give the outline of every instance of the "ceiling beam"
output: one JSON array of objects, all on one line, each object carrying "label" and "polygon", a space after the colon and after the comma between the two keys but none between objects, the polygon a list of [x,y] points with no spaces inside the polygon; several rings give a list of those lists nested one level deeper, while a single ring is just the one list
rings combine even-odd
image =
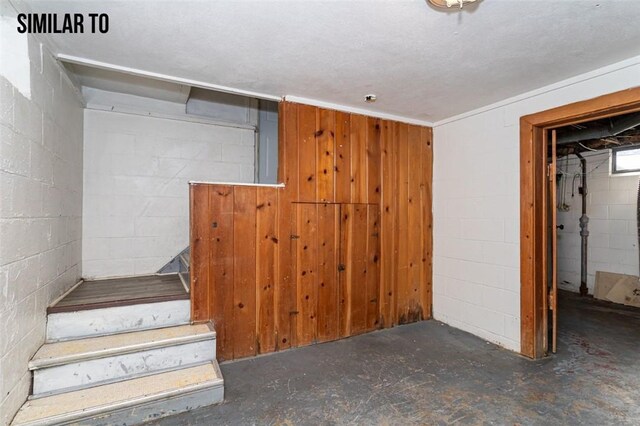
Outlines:
[{"label": "ceiling beam", "polygon": [[569,126],[558,130],[558,135],[557,144],[558,146],[574,142],[579,142],[587,140],[595,140],[611,136],[615,136],[627,131],[636,127],[640,127],[640,113],[633,113],[610,118],[590,123],[585,123],[577,126]]},{"label": "ceiling beam", "polygon": [[606,138],[602,138],[587,140],[579,142],[568,143],[557,147],[557,156],[560,157],[593,150],[601,150],[624,146],[640,145],[640,129],[638,132],[630,135],[614,136]]}]

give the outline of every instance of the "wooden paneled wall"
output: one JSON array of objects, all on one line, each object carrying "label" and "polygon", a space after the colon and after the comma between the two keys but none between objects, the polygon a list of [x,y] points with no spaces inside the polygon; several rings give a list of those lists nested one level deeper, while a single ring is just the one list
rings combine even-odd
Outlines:
[{"label": "wooden paneled wall", "polygon": [[228,360],[345,337],[379,328],[431,318],[432,264],[432,133],[430,128],[286,102],[280,104],[279,177],[285,187],[195,184],[191,185],[191,256],[192,320],[196,322],[213,320],[218,334],[218,359]]}]

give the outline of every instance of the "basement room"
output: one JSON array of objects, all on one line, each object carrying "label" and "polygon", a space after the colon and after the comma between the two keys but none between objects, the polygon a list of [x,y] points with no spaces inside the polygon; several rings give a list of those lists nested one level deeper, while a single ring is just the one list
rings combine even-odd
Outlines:
[{"label": "basement room", "polygon": [[546,424],[640,425],[640,53],[640,0],[574,1],[441,0],[351,1],[0,0],[0,426],[71,425],[316,425]]}]

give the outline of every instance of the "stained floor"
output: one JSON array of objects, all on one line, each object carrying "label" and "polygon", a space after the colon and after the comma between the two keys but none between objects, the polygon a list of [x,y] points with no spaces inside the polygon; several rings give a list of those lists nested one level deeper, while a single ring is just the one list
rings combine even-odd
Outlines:
[{"label": "stained floor", "polygon": [[335,342],[224,364],[222,370],[225,380],[225,401],[222,405],[200,409],[161,420],[157,425],[233,425],[380,424],[384,425],[435,424],[609,425],[640,424],[640,310],[582,298],[565,293],[560,299],[560,334],[558,354],[540,361],[532,361],[436,321],[428,321],[394,328]]}]

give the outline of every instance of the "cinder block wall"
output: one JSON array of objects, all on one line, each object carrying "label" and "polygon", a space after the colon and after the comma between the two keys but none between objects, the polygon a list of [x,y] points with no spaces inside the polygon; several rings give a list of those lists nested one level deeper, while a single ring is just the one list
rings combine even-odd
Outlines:
[{"label": "cinder block wall", "polygon": [[30,76],[25,87],[15,87],[4,75],[0,76],[0,344],[0,426],[8,423],[29,394],[31,376],[26,364],[45,339],[46,307],[78,281],[81,275],[82,153],[83,114],[81,101],[63,70],[58,67],[50,53],[34,37],[29,37],[22,53],[19,44],[14,44],[12,53],[3,49],[3,61],[13,61],[2,68],[9,75],[8,66],[14,67],[12,76]]},{"label": "cinder block wall", "polygon": [[196,122],[86,109],[85,113],[84,152],[83,275],[92,278],[138,275],[154,273],[189,244],[189,180],[239,182],[253,182],[255,162],[255,138],[253,129],[231,127]]},{"label": "cinder block wall", "polygon": [[434,240],[434,318],[516,351],[520,350],[520,182],[519,118],[525,115],[614,92],[640,85],[640,56],[545,87],[436,123],[434,127],[434,180],[433,184]]},{"label": "cinder block wall", "polygon": [[[638,242],[636,226],[636,203],[638,183],[640,176],[610,176],[609,150],[597,154],[585,153],[587,160],[587,185],[588,189],[587,202],[587,215],[590,219],[588,245],[587,282],[589,293],[593,294],[596,271],[602,271],[638,275]],[[580,178],[576,178],[574,188],[572,192],[573,175],[580,172],[579,160],[574,156],[570,156],[567,164],[563,158],[558,162],[558,167],[568,173],[564,202],[571,206],[568,212],[558,212],[558,223],[565,226],[564,230],[558,230],[558,270],[559,286],[578,293],[580,284],[580,263],[581,241],[579,225],[579,219],[581,215],[581,197],[578,193]]]}]

